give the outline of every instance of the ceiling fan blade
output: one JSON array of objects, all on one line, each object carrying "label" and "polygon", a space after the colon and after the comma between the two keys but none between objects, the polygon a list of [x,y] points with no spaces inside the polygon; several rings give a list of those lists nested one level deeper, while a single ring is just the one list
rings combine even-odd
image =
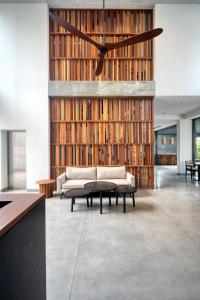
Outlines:
[{"label": "ceiling fan blade", "polygon": [[100,56],[97,67],[95,74],[97,76],[99,76],[101,73],[103,69],[104,57],[107,52],[108,51],[103,51],[105,52],[100,52]]},{"label": "ceiling fan blade", "polygon": [[163,29],[161,28],[157,28],[140,34],[137,34],[131,37],[121,41],[114,43],[106,43],[105,46],[108,50],[116,49],[122,47],[135,44],[146,41],[147,40],[151,39],[157,36],[163,32]]},{"label": "ceiling fan blade", "polygon": [[92,44],[98,48],[99,50],[102,49],[103,45],[99,43],[98,43],[82,32],[72,25],[66,21],[62,19],[57,15],[55,13],[51,13],[50,11],[50,17],[57,23],[66,30],[82,39],[83,39],[88,42]]}]

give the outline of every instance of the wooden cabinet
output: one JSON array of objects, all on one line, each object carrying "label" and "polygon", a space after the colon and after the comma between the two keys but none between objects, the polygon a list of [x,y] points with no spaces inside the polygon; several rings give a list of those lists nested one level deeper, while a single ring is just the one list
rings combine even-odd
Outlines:
[{"label": "wooden cabinet", "polygon": [[156,158],[156,165],[176,165],[177,163],[177,155],[175,154],[164,154],[160,155],[157,155]]}]

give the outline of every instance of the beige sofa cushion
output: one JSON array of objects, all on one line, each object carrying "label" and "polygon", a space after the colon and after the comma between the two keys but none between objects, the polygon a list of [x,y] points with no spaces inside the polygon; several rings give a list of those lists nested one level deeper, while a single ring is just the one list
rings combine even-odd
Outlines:
[{"label": "beige sofa cushion", "polygon": [[120,167],[97,167],[97,180],[106,179],[125,179],[126,177],[126,167],[124,166]]},{"label": "beige sofa cushion", "polygon": [[84,185],[87,183],[95,181],[93,180],[67,180],[67,182],[66,180],[64,184],[63,182],[62,189],[67,189],[80,188],[84,188]]},{"label": "beige sofa cushion", "polygon": [[76,180],[80,180],[78,179],[84,180],[82,179],[96,180],[96,167],[76,168],[78,167],[67,167],[66,170],[66,177],[67,179]]}]

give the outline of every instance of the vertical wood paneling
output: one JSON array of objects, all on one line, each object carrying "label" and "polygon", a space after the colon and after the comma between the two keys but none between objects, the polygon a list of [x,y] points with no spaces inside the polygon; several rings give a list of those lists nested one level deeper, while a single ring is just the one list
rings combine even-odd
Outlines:
[{"label": "vertical wood paneling", "polygon": [[[53,80],[138,80],[152,80],[152,49],[151,41],[147,41],[142,43],[117,49],[109,52],[105,58],[104,66],[104,70],[99,77],[95,77],[95,71],[98,59],[98,51],[93,45],[67,32],[61,27],[55,24],[50,17],[50,79]],[[105,34],[107,42],[115,42],[129,37],[133,34],[152,29],[152,10],[106,10],[105,13],[106,30]],[[67,20],[95,40],[101,42],[103,35],[103,28],[102,11],[98,10],[91,10],[86,12],[85,10],[52,10],[62,18]]]},{"label": "vertical wood paneling", "polygon": [[129,170],[136,176],[136,182],[139,187],[153,187],[153,133],[152,104],[153,100],[150,98],[141,99],[127,98],[120,99],[116,98],[64,98],[56,99],[52,98],[50,101],[51,131],[51,172],[52,178],[56,178],[67,166],[97,166],[102,165],[111,166],[126,165]]},{"label": "vertical wood paneling", "polygon": [[[129,172],[133,173],[136,179],[136,187],[153,187],[154,176],[153,133],[153,99],[149,97],[143,98],[100,98],[50,98],[50,133],[51,143],[50,147],[51,167],[51,175],[54,179],[61,173],[65,171],[66,166],[98,166],[102,165],[111,166],[126,165]],[[98,60],[98,50],[90,44],[67,32],[50,19],[50,36],[49,40],[50,68],[50,80],[75,80],[79,81],[98,80],[153,80],[152,41],[147,41],[139,44],[117,49],[109,52],[105,58],[103,73],[96,78],[95,73]],[[152,10],[105,10],[105,34],[103,31],[103,16],[101,10],[61,10],[52,10],[95,40],[101,42],[104,33],[107,42],[115,42],[129,37],[134,34],[153,29],[153,17]]]}]

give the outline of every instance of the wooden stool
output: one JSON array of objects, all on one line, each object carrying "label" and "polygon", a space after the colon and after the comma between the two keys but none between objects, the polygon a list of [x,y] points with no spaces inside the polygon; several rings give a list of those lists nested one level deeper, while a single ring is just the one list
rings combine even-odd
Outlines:
[{"label": "wooden stool", "polygon": [[49,198],[53,197],[53,183],[54,185],[56,181],[53,179],[47,179],[43,180],[40,180],[35,183],[39,184],[39,191],[40,193],[44,193],[45,194],[45,198]]}]

